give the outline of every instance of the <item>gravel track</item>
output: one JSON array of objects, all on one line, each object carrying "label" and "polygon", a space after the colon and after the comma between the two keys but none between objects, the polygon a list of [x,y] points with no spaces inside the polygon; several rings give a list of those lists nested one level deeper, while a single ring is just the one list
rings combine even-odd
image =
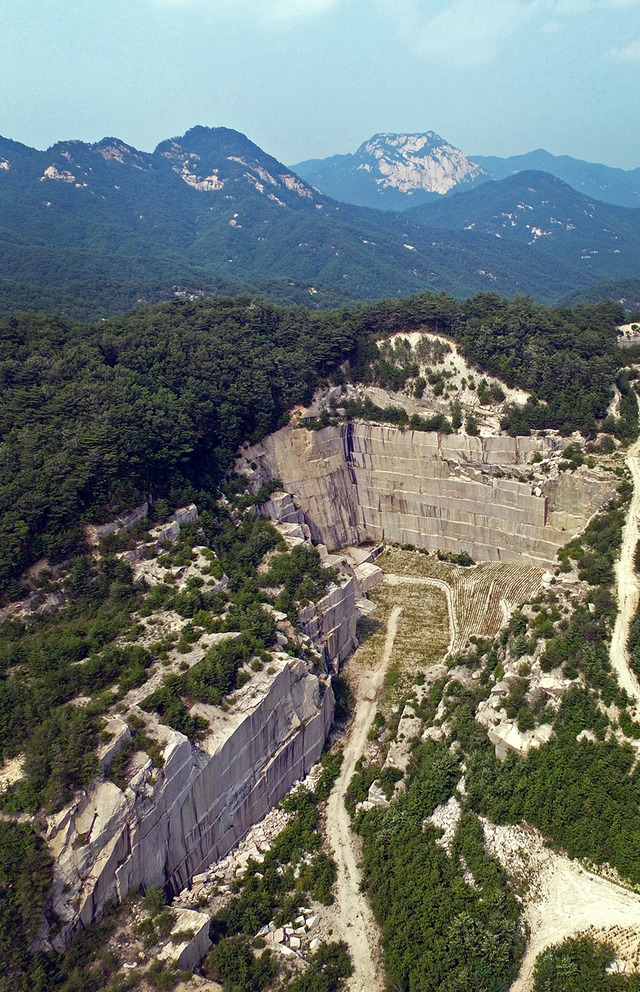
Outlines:
[{"label": "gravel track", "polygon": [[360,890],[359,851],[358,838],[351,831],[350,818],[344,804],[346,790],[355,770],[356,762],[363,753],[368,733],[372,725],[397,631],[401,607],[396,605],[390,613],[381,665],[374,671],[360,671],[351,686],[356,696],[354,715],[344,742],[344,756],[340,774],[329,798],[327,809],[327,834],[337,865],[335,924],[338,939],[344,939],[349,946],[354,970],[349,983],[350,992],[378,992],[384,988],[384,976],[380,956],[380,935],[366,896]]},{"label": "gravel track", "polygon": [[630,624],[635,614],[640,596],[640,584],[634,568],[635,549],[640,536],[640,439],[629,448],[626,463],[631,472],[634,486],[634,492],[623,531],[621,553],[615,569],[617,590],[618,610],[611,643],[610,654],[611,663],[621,685],[634,702],[637,715],[640,704],[640,685],[636,677],[630,669],[627,642]]}]

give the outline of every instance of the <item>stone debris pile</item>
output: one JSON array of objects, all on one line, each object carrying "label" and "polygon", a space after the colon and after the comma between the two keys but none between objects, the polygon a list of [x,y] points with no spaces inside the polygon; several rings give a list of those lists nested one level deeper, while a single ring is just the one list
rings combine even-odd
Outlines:
[{"label": "stone debris pile", "polygon": [[257,933],[270,944],[278,946],[285,953],[294,953],[299,957],[304,957],[303,952],[307,950],[314,954],[324,942],[318,935],[310,936],[311,932],[316,929],[320,921],[320,916],[311,909],[304,907],[299,907],[299,915],[293,920],[280,927],[276,927],[273,920]]},{"label": "stone debris pile", "polygon": [[[175,908],[212,901],[218,896],[221,903],[225,902],[231,891],[231,887],[244,873],[251,859],[259,864],[263,863],[265,854],[270,851],[277,836],[290,822],[292,815],[279,807],[273,807],[261,821],[253,825],[241,842],[237,845],[222,858],[212,864],[205,870],[193,876],[190,887],[185,887],[174,899],[172,904]],[[300,787],[314,789],[322,772],[322,765],[318,762],[310,770],[304,780],[295,780],[288,794],[294,793]]]},{"label": "stone debris pile", "polygon": [[[290,814],[279,808],[273,808],[262,821],[251,828],[243,841],[224,857],[211,865],[208,869],[193,876],[190,888],[186,887],[174,899],[172,905],[176,907],[197,904],[202,900],[210,901],[218,895],[227,896],[231,890],[231,886],[245,871],[250,859],[262,864],[265,854],[271,849],[274,839],[287,825],[291,818]],[[294,788],[301,784],[296,782]]]}]

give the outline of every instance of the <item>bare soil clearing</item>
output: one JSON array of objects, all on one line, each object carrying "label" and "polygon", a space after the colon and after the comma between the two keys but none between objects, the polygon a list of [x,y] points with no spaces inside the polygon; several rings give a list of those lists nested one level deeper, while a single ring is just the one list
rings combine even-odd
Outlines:
[{"label": "bare soil clearing", "polygon": [[379,932],[366,898],[360,891],[360,873],[358,867],[357,837],[351,832],[350,818],[344,804],[346,790],[355,770],[356,763],[364,749],[368,733],[373,721],[386,670],[390,660],[401,610],[399,605],[392,609],[388,622],[384,649],[380,665],[377,669],[359,672],[351,687],[357,695],[353,719],[345,741],[343,762],[340,774],[328,801],[327,812],[328,839],[333,849],[337,865],[336,902],[335,922],[338,937],[348,942],[354,969],[349,985],[352,992],[373,992],[383,988],[384,982],[379,950]]},{"label": "bare soil clearing", "polygon": [[536,957],[549,946],[560,943],[568,937],[585,932],[611,942],[616,949],[619,959],[631,970],[636,968],[640,953],[640,895],[584,870],[579,863],[546,848],[542,837],[530,827],[512,826],[496,826],[484,821],[488,849],[515,877],[530,883],[524,900],[525,916],[530,929],[530,937],[517,979],[511,986],[510,992],[530,992],[533,986],[533,973]]},{"label": "bare soil clearing", "polygon": [[611,642],[610,657],[612,665],[621,685],[635,703],[637,717],[640,705],[640,685],[636,677],[630,669],[627,642],[630,624],[635,614],[640,596],[640,584],[634,568],[634,560],[636,545],[640,536],[640,439],[629,448],[626,459],[626,463],[632,474],[634,491],[625,526],[623,530],[621,554],[616,566],[616,573],[618,612]]},{"label": "bare soil clearing", "polygon": [[449,614],[450,639],[450,653],[456,653],[464,649],[471,635],[490,637],[494,636],[516,607],[534,597],[540,590],[544,571],[540,567],[510,563],[490,562],[467,568],[442,562],[433,557],[392,548],[377,560],[385,572],[385,582],[392,585],[404,583],[429,585],[441,590],[446,597]]}]

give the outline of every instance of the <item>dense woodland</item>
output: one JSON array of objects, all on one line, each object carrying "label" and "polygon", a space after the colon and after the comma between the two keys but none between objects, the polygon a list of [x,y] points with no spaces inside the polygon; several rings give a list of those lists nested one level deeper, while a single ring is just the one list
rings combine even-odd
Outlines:
[{"label": "dense woodland", "polygon": [[376,339],[396,332],[424,328],[453,336],[469,359],[483,369],[531,391],[535,398],[523,408],[509,409],[504,426],[514,434],[555,427],[567,433],[577,428],[590,437],[600,425],[615,432],[617,425],[604,419],[618,367],[634,356],[617,350],[615,326],[625,317],[619,304],[578,305],[574,310],[549,309],[522,297],[510,302],[488,293],[460,303],[445,295],[425,296],[320,312],[271,304],[245,297],[186,300],[139,308],[127,316],[93,325],[78,324],[59,316],[24,314],[10,318],[0,328],[0,587],[18,593],[15,581],[24,568],[44,555],[56,562],[81,549],[83,522],[100,522],[141,502],[147,496],[167,498],[173,506],[193,499],[206,508],[242,441],[254,442],[285,423],[291,406],[309,401],[314,389],[327,379],[385,383],[401,389],[417,370],[397,367],[389,377],[389,364],[375,346]]},{"label": "dense woodland", "polygon": [[[506,992],[517,971],[525,940],[520,917],[521,909],[499,864],[486,854],[481,824],[471,811],[462,815],[454,840],[451,858],[436,842],[439,832],[423,823],[452,793],[460,776],[460,756],[452,756],[447,743],[427,742],[415,749],[406,778],[407,792],[395,799],[386,811],[372,810],[360,815],[356,824],[363,839],[363,882],[382,932],[385,968],[392,989],[456,990],[466,988],[484,992]],[[433,693],[425,709],[434,713],[440,697]],[[474,874],[475,886],[465,879],[463,864]]]},{"label": "dense woodland", "polygon": [[[194,699],[216,702],[240,684],[248,663],[273,644],[275,625],[261,607],[267,582],[283,586],[276,606],[294,619],[300,604],[321,595],[327,580],[312,552],[283,555],[274,528],[246,514],[237,499],[235,519],[219,509],[218,496],[239,444],[256,441],[285,423],[292,405],[309,401],[316,386],[350,380],[417,392],[418,369],[375,342],[392,334],[423,328],[451,337],[474,365],[534,394],[527,407],[507,409],[503,426],[514,434],[552,428],[593,437],[600,428],[626,441],[637,432],[638,412],[633,384],[619,369],[636,355],[616,347],[616,326],[625,315],[613,302],[551,310],[522,297],[509,302],[489,293],[461,302],[427,294],[414,298],[319,312],[242,297],[171,301],[91,326],[52,315],[19,314],[0,326],[0,586],[6,599],[21,595],[20,572],[45,555],[54,569],[64,561],[69,604],[28,627],[7,621],[0,630],[0,736],[5,757],[24,749],[26,778],[4,798],[6,811],[55,809],[96,773],[102,714],[131,688],[143,685],[150,665],[162,658],[167,646],[138,647],[135,615],[167,606],[206,629],[242,631],[241,640],[212,649],[191,672],[172,675],[142,705],[196,741],[204,728],[187,713]],[[437,745],[426,745],[414,755],[404,800],[360,819],[366,884],[381,922],[388,973],[398,989],[418,988],[415,975],[429,975],[429,988],[507,989],[523,946],[518,907],[500,867],[483,853],[476,812],[507,822],[525,817],[573,854],[611,862],[633,880],[639,880],[637,815],[640,790],[628,747],[604,743],[605,725],[598,715],[596,699],[618,703],[629,735],[639,735],[608,667],[606,642],[614,607],[608,587],[628,491],[565,552],[561,568],[576,560],[591,586],[595,613],[578,608],[567,628],[547,643],[548,665],[582,671],[588,688],[568,694],[557,718],[555,741],[528,758],[497,762],[472,714],[487,688],[484,676],[474,693],[454,688],[455,734],[469,760],[469,805],[455,839],[455,850],[472,867],[481,892],[469,888],[455,859],[450,861],[421,826],[424,817],[452,791],[460,774],[459,760]],[[118,542],[104,543],[99,563],[84,557],[83,523],[103,523],[152,496],[152,524],[171,507],[197,501],[213,577],[224,569],[230,580],[228,595],[204,592],[197,582],[178,596],[169,585],[149,591],[133,583],[130,567],[115,557]],[[1,941],[9,949],[37,928],[50,870],[45,849],[32,829],[0,824]],[[251,989],[274,975],[254,976],[247,955],[245,910],[256,916],[255,878],[249,874],[232,916],[219,920],[222,941],[208,966],[232,987]],[[68,982],[65,962],[26,960],[17,956],[8,988],[83,988]],[[335,946],[308,992],[339,987],[349,970],[342,947]],[[411,919],[447,937],[443,942],[406,940]],[[195,534],[188,531],[167,558],[169,565],[189,562]],[[621,422],[605,417],[614,381],[623,395]],[[410,425],[422,429],[458,430],[462,423],[453,418]],[[299,813],[305,831],[317,822],[302,796]],[[270,913],[287,896],[274,874]],[[255,568],[267,552],[275,552],[268,575],[259,578]],[[135,745],[153,755],[153,743],[134,725]],[[506,638],[532,639],[527,623],[506,631]],[[574,743],[577,731],[595,727],[597,742]],[[55,570],[38,579],[43,596],[55,586]],[[331,867],[318,861],[318,876],[330,890]],[[92,697],[83,710],[68,704],[79,693]],[[353,408],[351,416],[382,414]],[[593,804],[583,802],[599,783]],[[11,882],[20,863],[18,889]]]},{"label": "dense woodland", "polygon": [[580,992],[636,992],[640,987],[640,977],[636,974],[611,973],[609,969],[615,954],[614,947],[605,943],[595,943],[586,937],[569,938],[560,944],[549,948],[539,956],[534,972],[534,992]]}]

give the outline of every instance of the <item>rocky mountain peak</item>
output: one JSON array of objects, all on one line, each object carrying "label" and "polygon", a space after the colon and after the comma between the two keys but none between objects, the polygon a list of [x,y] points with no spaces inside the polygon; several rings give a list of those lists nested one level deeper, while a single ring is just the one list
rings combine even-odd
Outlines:
[{"label": "rocky mountain peak", "polygon": [[334,156],[328,159],[303,162],[291,167],[305,180],[327,195],[345,202],[382,209],[400,210],[438,198],[460,186],[464,188],[489,180],[492,176],[480,166],[466,158],[462,152],[433,131],[413,133],[378,133],[362,144],[354,154]]},{"label": "rocky mountain peak", "polygon": [[488,174],[479,166],[467,159],[461,151],[447,142],[432,130],[422,133],[402,134],[384,133],[376,135],[361,145],[355,155],[357,169],[369,171],[382,188],[393,187],[402,192],[411,194],[418,189],[442,195],[459,184],[489,178]]},{"label": "rocky mountain peak", "polygon": [[154,153],[169,162],[172,168],[187,184],[198,190],[217,191],[232,182],[248,184],[256,191],[282,206],[287,204],[287,194],[293,193],[296,197],[310,200],[314,199],[314,191],[272,156],[266,153],[242,133],[232,129],[195,126],[182,136],[167,140],[158,145]]}]

